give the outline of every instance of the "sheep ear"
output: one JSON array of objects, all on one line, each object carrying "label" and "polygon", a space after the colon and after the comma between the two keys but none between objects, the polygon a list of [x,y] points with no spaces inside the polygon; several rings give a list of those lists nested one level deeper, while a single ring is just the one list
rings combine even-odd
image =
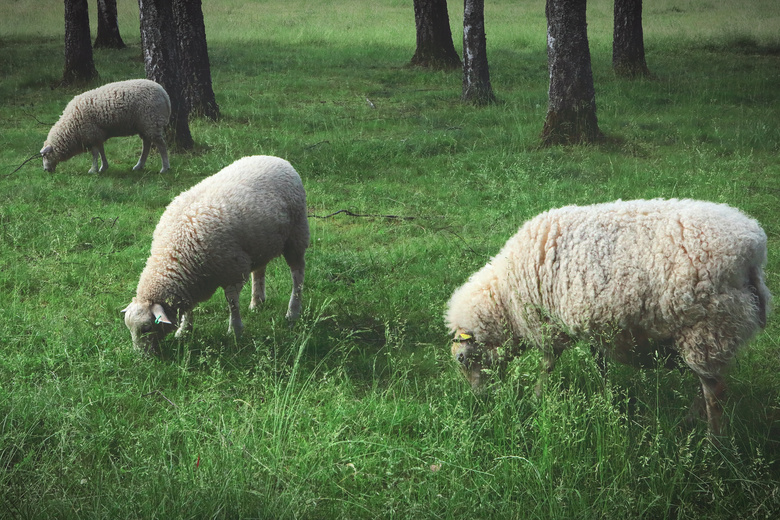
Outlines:
[{"label": "sheep ear", "polygon": [[120,312],[124,314],[125,313],[129,311],[132,306],[136,303],[136,299],[137,298],[133,297],[131,303],[123,309]]},{"label": "sheep ear", "polygon": [[172,324],[166,315],[163,308],[160,304],[153,304],[152,311],[155,317],[155,323]]},{"label": "sheep ear", "polygon": [[44,155],[53,151],[53,147],[50,145],[46,145],[40,150],[40,154],[43,155]]}]

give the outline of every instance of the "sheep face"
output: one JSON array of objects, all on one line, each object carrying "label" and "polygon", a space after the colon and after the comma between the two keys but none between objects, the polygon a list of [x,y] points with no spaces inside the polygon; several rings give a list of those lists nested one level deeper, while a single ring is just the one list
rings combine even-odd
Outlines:
[{"label": "sheep face", "polygon": [[139,302],[134,298],[131,304],[123,310],[125,323],[130,331],[133,344],[136,349],[146,352],[155,354],[159,353],[159,344],[164,337],[175,328],[166,315],[162,305],[150,302]]},{"label": "sheep face", "polygon": [[57,164],[57,160],[55,158],[55,154],[52,146],[48,144],[44,143],[44,147],[41,149],[40,153],[43,159],[43,167],[46,172],[53,173],[55,170]]},{"label": "sheep face", "polygon": [[459,329],[456,333],[453,339],[452,354],[455,360],[458,361],[462,371],[474,389],[478,389],[484,382],[487,378],[484,370],[495,368],[499,361],[499,356],[496,348],[487,346],[478,342],[471,333]]}]

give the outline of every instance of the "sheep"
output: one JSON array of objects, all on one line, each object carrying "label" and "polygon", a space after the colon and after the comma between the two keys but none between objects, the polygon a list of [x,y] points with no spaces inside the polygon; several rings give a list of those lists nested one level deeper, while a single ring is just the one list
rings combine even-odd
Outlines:
[{"label": "sheep", "polygon": [[239,293],[251,272],[252,282],[251,310],[265,302],[265,268],[273,258],[283,255],[291,271],[292,291],[286,315],[291,324],[300,316],[305,263],[304,255],[310,241],[305,191],[301,179],[289,162],[278,157],[251,156],[242,158],[177,196],[167,207],[154,231],[150,254],[139,280],[136,295],[122,312],[134,345],[139,350],[157,354],[160,341],[179,324],[175,337],[181,337],[192,330],[192,310],[198,303],[208,300],[219,286],[223,288],[230,312],[228,332],[233,331],[239,339],[243,329],[239,307]]},{"label": "sheep", "polygon": [[[103,145],[110,137],[138,135],[142,138],[143,146],[141,155],[133,170],[143,169],[153,142],[160,152],[162,163],[161,174],[170,168],[164,136],[164,129],[171,115],[171,103],[168,95],[162,86],[155,82],[144,79],[136,79],[107,84],[76,96],[69,102],[59,119],[50,130],[40,153],[43,158],[44,171],[54,172],[57,164],[89,149],[93,157],[92,167],[88,173],[104,172],[109,168]],[[98,154],[102,164],[98,170]]]},{"label": "sheep", "polygon": [[500,368],[512,354],[533,345],[544,353],[542,378],[553,369],[559,354],[578,340],[588,340],[599,353],[605,353],[624,364],[643,366],[655,351],[678,355],[700,380],[710,433],[719,436],[725,387],[723,372],[740,347],[765,325],[771,296],[765,284],[763,270],[767,256],[767,236],[756,221],[728,205],[695,200],[655,199],[614,202],[549,210],[526,222],[493,259],[452,294],[444,319],[453,337],[452,353],[475,389],[483,383],[485,369]]}]

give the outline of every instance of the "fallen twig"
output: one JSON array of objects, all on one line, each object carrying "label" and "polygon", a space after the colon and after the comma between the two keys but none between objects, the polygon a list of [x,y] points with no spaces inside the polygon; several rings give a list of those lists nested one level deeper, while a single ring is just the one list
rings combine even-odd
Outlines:
[{"label": "fallen twig", "polygon": [[8,174],[5,175],[6,177],[12,175],[17,172],[20,168],[33,159],[42,157],[41,153],[37,152],[23,162],[14,170]]},{"label": "fallen twig", "polygon": [[142,395],[142,397],[147,397],[154,394],[158,394],[160,396],[164,399],[175,408],[177,408],[177,405],[169,399],[158,389],[155,390],[146,394]]},{"label": "fallen twig", "polygon": [[389,215],[377,214],[361,214],[355,213],[349,210],[342,209],[327,215],[322,216],[318,215],[311,214],[307,215],[312,218],[318,218],[323,219],[332,217],[339,214],[345,214],[352,217],[373,218],[395,219],[400,220],[414,220],[420,217],[412,216]]}]

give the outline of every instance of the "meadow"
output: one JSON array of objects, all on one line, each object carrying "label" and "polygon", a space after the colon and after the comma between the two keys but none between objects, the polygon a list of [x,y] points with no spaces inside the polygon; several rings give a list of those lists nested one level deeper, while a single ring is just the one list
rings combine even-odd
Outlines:
[{"label": "meadow", "polygon": [[[603,379],[585,343],[565,353],[539,399],[533,394],[541,356],[532,351],[513,361],[499,385],[475,395],[454,364],[442,315],[451,292],[494,254],[525,220],[551,207],[637,198],[678,197],[728,203],[759,219],[769,238],[767,286],[780,295],[780,4],[775,0],[661,0],[644,3],[645,48],[652,78],[621,80],[611,72],[612,2],[590,0],[588,17],[599,124],[608,139],[599,145],[539,148],[548,87],[544,1],[486,1],[488,57],[497,104],[479,108],[460,103],[461,72],[432,72],[407,67],[415,46],[413,9],[409,0],[287,0],[203,2],[214,88],[223,116],[218,122],[191,119],[194,151],[171,150],[171,171],[159,175],[159,155],[153,150],[144,172],[131,171],[140,153],[140,138],[115,138],[106,144],[110,170],[89,175],[90,154],[78,155],[48,175],[37,161],[10,172],[38,149],[67,102],[83,89],[59,87],[63,64],[63,3],[56,0],[0,2],[0,518],[432,518],[671,518],[776,518],[780,508],[780,322],[777,317],[740,353],[728,378],[728,430],[718,447],[708,440],[705,421],[685,421],[699,383],[688,370],[640,370],[611,363]],[[158,218],[172,197],[242,156],[255,154],[283,156],[298,169],[307,191],[312,241],[307,256],[303,318],[290,330],[284,318],[290,285],[288,267],[279,259],[268,266],[267,301],[260,312],[248,312],[249,289],[242,294],[245,334],[239,342],[227,333],[227,308],[221,291],[195,309],[195,334],[182,342],[169,337],[160,359],[134,351],[120,312],[133,297]],[[126,49],[94,52],[101,83],[144,76],[135,0],[119,0],[119,22]],[[462,4],[449,2],[453,36],[460,51]]]}]

